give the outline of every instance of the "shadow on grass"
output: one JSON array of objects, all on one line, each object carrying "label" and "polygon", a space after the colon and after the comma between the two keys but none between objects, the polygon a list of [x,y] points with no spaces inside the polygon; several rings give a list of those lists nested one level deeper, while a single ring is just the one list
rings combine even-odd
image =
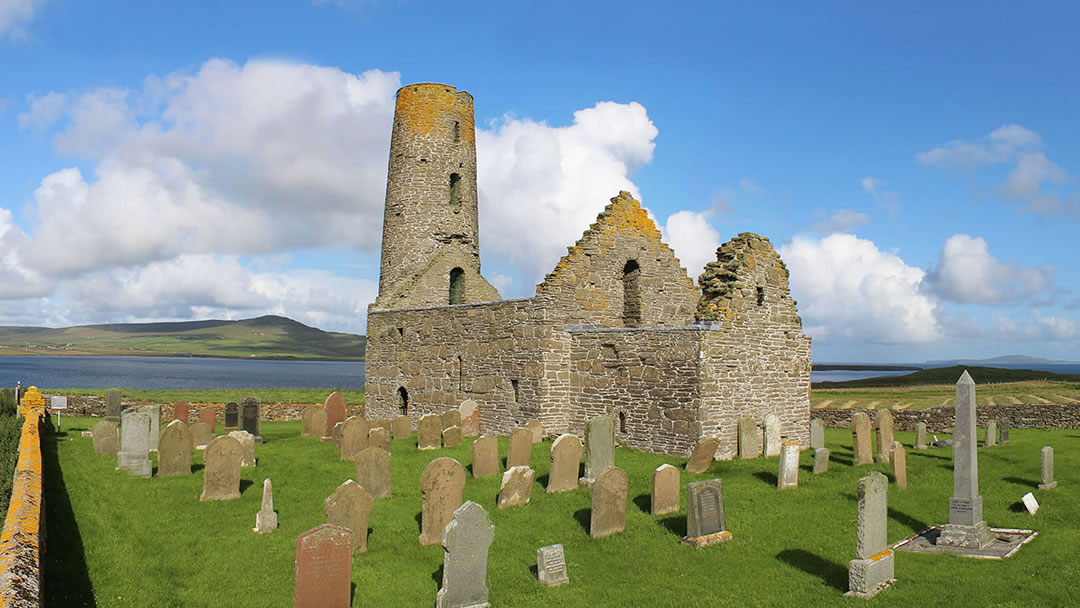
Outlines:
[{"label": "shadow on grass", "polygon": [[844,465],[849,467],[854,465],[854,459],[841,456],[837,456],[833,454],[830,454],[830,463],[835,463]]},{"label": "shadow on grass", "polygon": [[764,471],[754,472],[753,476],[761,480],[766,482],[775,487],[778,483],[778,478],[777,474],[769,472]]},{"label": "shadow on grass", "polygon": [[422,535],[423,531],[422,524],[423,516],[421,511],[416,514],[415,519],[417,526],[417,533]]},{"label": "shadow on grass", "polygon": [[46,547],[43,562],[44,604],[50,606],[97,606],[85,559],[85,551],[68,495],[58,458],[57,445],[57,436],[46,432],[42,437],[46,539]]},{"label": "shadow on grass", "polygon": [[686,536],[687,532],[687,520],[686,516],[672,516],[660,520],[659,523],[677,537],[682,538]]},{"label": "shadow on grass", "polygon": [[1011,483],[1031,488],[1038,488],[1039,482],[1027,479],[1010,476],[1002,479],[1002,481]]},{"label": "shadow on grass", "polygon": [[251,480],[241,479],[239,482],[239,491],[241,495],[245,492],[247,488],[251,487],[255,482]]},{"label": "shadow on grass", "polygon": [[441,562],[439,566],[432,574],[432,578],[436,584],[436,589],[441,588],[443,580],[443,574],[444,566]]},{"label": "shadow on grass", "polygon": [[651,514],[651,494],[642,494],[637,496],[633,500],[634,504],[638,506],[641,511],[647,514]]},{"label": "shadow on grass", "polygon": [[906,514],[898,510],[888,507],[887,509],[889,517],[906,526],[916,533],[920,532],[928,528],[930,526],[922,521]]},{"label": "shadow on grass", "polygon": [[550,478],[550,474],[546,474],[536,478],[536,482],[540,484],[541,487],[546,489]]},{"label": "shadow on grass", "polygon": [[914,453],[921,457],[943,460],[950,461],[950,462],[954,459],[950,456],[942,456],[928,453],[925,451],[915,451]]},{"label": "shadow on grass", "polygon": [[202,464],[191,463],[191,470],[192,474],[204,470],[205,466]]},{"label": "shadow on grass", "polygon": [[590,531],[591,517],[591,508],[578,509],[574,514],[574,517],[588,535]]},{"label": "shadow on grass", "polygon": [[848,569],[840,565],[832,562],[820,556],[801,549],[791,549],[781,551],[776,558],[809,574],[820,578],[828,585],[840,591],[847,592],[848,580]]},{"label": "shadow on grass", "polygon": [[1026,513],[1027,511],[1026,507],[1022,501],[1018,501],[1011,504],[1009,508],[1012,512],[1017,513]]},{"label": "shadow on grass", "polygon": [[357,587],[356,583],[352,582],[350,585],[350,606],[355,605],[355,595]]}]

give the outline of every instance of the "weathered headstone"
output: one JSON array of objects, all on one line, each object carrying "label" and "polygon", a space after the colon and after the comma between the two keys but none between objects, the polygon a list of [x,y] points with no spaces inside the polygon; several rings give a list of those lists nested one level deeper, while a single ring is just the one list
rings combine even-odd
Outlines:
[{"label": "weathered headstone", "polygon": [[856,551],[856,559],[849,561],[849,590],[846,595],[861,598],[871,598],[894,581],[894,568],[893,553],[887,542],[887,478],[879,472],[871,472],[858,481],[858,520]]},{"label": "weathered headstone", "polygon": [[473,478],[478,478],[499,473],[498,452],[497,437],[485,435],[480,437],[473,442],[471,447],[472,455],[472,461],[471,465]]},{"label": "weathered headstone", "polygon": [[108,389],[106,392],[106,420],[112,422],[119,424],[121,412],[121,392],[117,389]]},{"label": "weathered headstone", "polygon": [[774,414],[770,413],[765,416],[763,423],[765,442],[765,457],[779,456],[781,450],[781,440],[780,423],[779,418]]},{"label": "weathered headstone", "polygon": [[586,423],[584,447],[585,469],[584,477],[580,480],[586,485],[591,486],[599,474],[607,468],[614,466],[614,440],[615,432],[614,419],[609,416],[595,416]]},{"label": "weathered headstone", "polygon": [[628,487],[628,478],[626,472],[620,468],[612,466],[599,473],[592,486],[593,493],[590,526],[590,535],[594,538],[601,538],[622,532],[625,528]]},{"label": "weathered headstone", "polygon": [[411,420],[408,416],[401,415],[394,418],[392,425],[392,431],[393,439],[397,440],[410,438],[412,433]]},{"label": "weathered headstone", "polygon": [[577,490],[579,486],[579,469],[583,449],[582,442],[576,436],[569,434],[562,434],[553,443],[550,450],[550,466],[547,487],[547,493],[557,493]]},{"label": "weathered headstone", "polygon": [[178,420],[184,423],[185,425],[189,423],[190,413],[190,406],[188,402],[184,401],[178,401],[173,404],[173,420]]},{"label": "weathered headstone", "polygon": [[452,426],[443,430],[442,437],[443,447],[449,448],[453,447],[457,447],[461,445],[463,441],[463,437],[461,427],[457,426]]},{"label": "weathered headstone", "polygon": [[506,467],[523,466],[531,467],[532,433],[527,429],[520,428],[511,432],[508,441],[508,445],[506,463]]},{"label": "weathered headstone", "polygon": [[234,430],[239,430],[239,425],[240,421],[239,416],[239,404],[232,402],[230,402],[225,405],[224,432],[225,430],[226,434]]},{"label": "weathered headstone", "polygon": [[243,456],[243,446],[234,436],[219,436],[212,440],[205,450],[204,485],[199,501],[216,500],[228,500],[240,497],[239,486],[240,478],[241,460]]},{"label": "weathered headstone", "polygon": [[179,420],[174,420],[168,424],[159,439],[158,462],[157,476],[162,477],[174,475],[191,475],[192,437],[187,425]]},{"label": "weathered headstone", "polygon": [[877,429],[877,452],[875,456],[875,461],[881,463],[886,463],[890,462],[890,458],[889,453],[892,448],[894,439],[894,420],[891,410],[887,409],[877,411],[875,418],[875,425]]},{"label": "weathered headstone", "polygon": [[273,508],[272,484],[270,479],[266,478],[264,481],[261,507],[256,516],[256,523],[253,529],[256,533],[268,533],[276,530],[278,526],[277,515]]},{"label": "weathered headstone", "polygon": [[254,437],[246,431],[240,430],[238,431],[231,431],[228,435],[236,439],[242,445],[241,460],[241,467],[252,467],[256,466]]},{"label": "weathered headstone", "polygon": [[719,440],[715,437],[707,437],[702,439],[698,442],[685,466],[687,472],[699,474],[704,473],[708,470],[712,463],[717,449],[719,445]]},{"label": "weathered headstone", "polygon": [[145,405],[141,406],[137,406],[135,410],[148,415],[150,419],[150,426],[148,447],[150,451],[157,451],[160,432],[161,407],[158,405]]},{"label": "weathered headstone", "polygon": [[362,450],[366,449],[369,444],[368,437],[369,431],[368,424],[365,419],[358,417],[349,417],[342,423],[341,432],[341,448],[339,454],[340,460],[351,460]]},{"label": "weathered headstone", "polygon": [[[1049,446],[1044,446],[1041,451],[1041,482],[1038,487],[1041,490],[1047,490],[1055,488],[1058,484],[1054,477],[1054,452],[1053,448]],[[96,445],[96,434],[95,436],[95,447]]]},{"label": "weathered headstone", "polygon": [[314,411],[311,415],[311,423],[313,434],[312,436],[321,440],[326,427],[326,412],[324,408],[315,406],[317,407],[313,407]]},{"label": "weathered headstone", "polygon": [[216,408],[204,407],[199,410],[199,421],[208,425],[211,435],[215,434],[216,428],[217,416],[217,412]]},{"label": "weathered headstone", "polygon": [[112,422],[107,420],[103,420],[92,426],[92,432],[94,448],[96,454],[103,455],[116,456],[119,451],[118,434],[117,426]]},{"label": "weathered headstone", "polygon": [[907,477],[906,450],[900,442],[894,440],[893,448],[891,451],[891,461],[890,461],[894,482],[896,486],[902,489],[907,489]]},{"label": "weathered headstone", "polygon": [[529,466],[513,466],[503,473],[496,506],[500,509],[514,506],[525,505],[529,503],[531,496],[531,491],[535,473]]},{"label": "weathered headstone", "polygon": [[294,608],[348,608],[351,602],[352,584],[352,534],[349,529],[331,524],[321,524],[297,536],[295,566]]},{"label": "weathered headstone", "polygon": [[1026,509],[1030,515],[1035,515],[1039,509],[1039,504],[1037,500],[1031,492],[1029,492],[1022,497],[1022,501]]},{"label": "weathered headstone", "polygon": [[780,454],[777,487],[780,489],[793,488],[798,486],[798,478],[800,455],[799,444],[796,442],[782,442]]},{"label": "weathered headstone", "polygon": [[441,542],[445,550],[444,558],[442,586],[438,592],[436,608],[478,608],[488,606],[489,591],[486,582],[486,575],[489,549],[494,537],[494,527],[484,509],[476,503],[467,501],[452,512],[452,517],[441,536]]},{"label": "weathered headstone", "polygon": [[149,439],[151,420],[148,414],[129,409],[123,412],[121,416],[121,445],[118,454],[118,469],[128,470],[131,475],[138,477],[151,477],[152,466],[149,457]]},{"label": "weathered headstone", "polygon": [[919,450],[923,450],[927,449],[927,426],[925,422],[920,422],[916,424],[916,434],[915,449]]},{"label": "weathered headstone", "polygon": [[391,449],[390,430],[382,427],[370,430],[368,436],[368,447],[378,447],[387,451],[389,453]]},{"label": "weathered headstone", "polygon": [[201,421],[191,424],[190,429],[194,448],[204,449],[213,440],[214,436],[210,426],[206,423]]},{"label": "weathered headstone", "polygon": [[738,442],[738,456],[742,459],[748,459],[760,457],[762,451],[761,448],[760,436],[756,424],[752,418],[744,416],[739,418],[737,422]]},{"label": "weathered headstone", "polygon": [[871,425],[869,417],[865,412],[858,412],[851,418],[851,428],[853,439],[853,466],[859,466],[873,463],[873,458],[870,435],[871,431]]},{"label": "weathered headstone", "polygon": [[478,405],[474,400],[468,399],[463,401],[459,409],[460,414],[462,419],[461,424],[464,436],[473,437],[480,435],[480,420],[479,415],[480,411]]},{"label": "weathered headstone", "polygon": [[676,512],[680,509],[680,474],[677,468],[669,464],[663,464],[656,469],[652,477],[651,502],[651,512],[653,516]]},{"label": "weathered headstone", "polygon": [[456,408],[451,410],[448,410],[440,414],[440,421],[442,430],[444,431],[452,426],[461,426],[462,420],[461,413]]},{"label": "weathered headstone", "polygon": [[830,453],[828,448],[821,447],[814,450],[813,474],[827,473],[828,469]]},{"label": "weathered headstone", "polygon": [[366,553],[369,515],[373,505],[373,498],[367,490],[350,478],[338,486],[331,495],[324,500],[324,512],[328,523],[349,529],[352,533],[351,539],[353,553]]},{"label": "weathered headstone", "polygon": [[373,499],[391,498],[392,490],[390,462],[390,453],[380,447],[369,447],[355,454],[355,476],[356,482],[366,489]]},{"label": "weathered headstone", "polygon": [[393,419],[380,419],[376,420],[374,426],[385,429],[388,433],[392,433]]},{"label": "weathered headstone", "polygon": [[344,398],[337,391],[333,391],[325,400],[323,410],[325,414],[325,425],[323,431],[323,441],[328,442],[331,440],[334,427],[337,424],[344,421],[346,417],[346,404]]},{"label": "weathered headstone", "polygon": [[531,440],[534,444],[542,442],[544,437],[544,427],[540,420],[536,419],[531,419],[526,423],[525,428],[529,430],[531,434]]},{"label": "weathered headstone", "polygon": [[937,546],[967,548],[981,548],[991,543],[994,538],[982,515],[982,499],[978,487],[978,466],[976,424],[975,384],[966,369],[956,384],[955,415],[953,439],[954,492],[950,500],[949,523],[944,526],[936,542]]},{"label": "weathered headstone", "polygon": [[723,503],[722,484],[720,478],[687,484],[687,534],[682,540],[683,544],[700,548],[709,545],[729,541],[733,536],[726,529],[726,521]]},{"label": "weathered headstone", "polygon": [[252,435],[256,443],[262,443],[261,432],[261,402],[257,397],[251,396],[243,399],[239,405],[240,424],[240,428]]},{"label": "weathered headstone", "polygon": [[1009,433],[1011,425],[1009,418],[1003,418],[999,424],[999,434],[1000,432],[999,442],[1003,444],[1009,442]]},{"label": "weathered headstone", "polygon": [[433,450],[441,448],[441,420],[439,416],[434,414],[430,414],[422,417],[419,423],[417,433],[418,450]]},{"label": "weathered headstone", "polygon": [[549,587],[561,586],[570,582],[567,573],[563,546],[558,544],[538,548],[537,553],[537,572],[539,581]]},{"label": "weathered headstone", "polygon": [[986,426],[986,430],[984,444],[985,447],[991,447],[997,445],[997,422],[994,420],[988,420]]},{"label": "weathered headstone", "polygon": [[[330,439],[335,451],[340,451],[342,448],[344,424],[344,420],[343,422],[336,423],[331,431]],[[368,432],[370,436],[370,426]]]},{"label": "weathered headstone", "polygon": [[312,425],[312,421],[315,410],[313,407],[305,407],[301,417],[302,425],[301,432],[301,436],[314,436],[314,430]]},{"label": "weathered headstone", "polygon": [[812,419],[810,422],[810,449],[825,448],[824,431],[824,423],[819,419]]},{"label": "weathered headstone", "polygon": [[455,460],[446,456],[432,460],[423,471],[420,482],[423,499],[421,519],[421,532],[418,543],[423,546],[437,544],[442,541],[442,533],[454,512],[461,505],[465,479],[464,468]]}]

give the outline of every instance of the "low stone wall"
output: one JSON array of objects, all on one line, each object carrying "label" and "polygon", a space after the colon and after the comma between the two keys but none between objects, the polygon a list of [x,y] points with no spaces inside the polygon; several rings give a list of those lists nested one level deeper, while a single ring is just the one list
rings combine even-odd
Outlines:
[{"label": "low stone wall", "polygon": [[7,607],[41,607],[41,565],[43,521],[43,468],[40,438],[44,408],[25,411],[26,419],[22,428],[11,499],[0,540],[0,605]]},{"label": "low stone wall", "polygon": [[[983,428],[989,420],[1009,419],[1012,429],[1080,429],[1080,404],[1002,404],[998,405],[981,405],[976,408],[977,425]],[[926,422],[928,432],[951,433],[955,415],[953,406],[939,406],[925,409],[892,409],[895,430],[914,431],[918,422]],[[858,411],[866,412],[873,421],[875,410],[820,408],[810,410],[810,419],[819,418],[828,428],[850,428],[850,420]]]},{"label": "low stone wall", "polygon": [[[310,407],[322,407],[324,404],[280,404],[262,403],[260,419],[264,421],[300,421],[305,410]],[[106,412],[105,398],[92,396],[69,396],[68,409],[64,411],[64,415],[99,417],[104,417]],[[224,403],[190,403],[190,422],[197,422],[200,410],[207,408],[214,409],[218,423],[224,423]],[[171,421],[173,417],[173,404],[122,399],[120,407],[125,408],[147,405],[160,405],[162,421]],[[346,408],[347,416],[364,416],[366,407],[362,404],[347,404]]]}]

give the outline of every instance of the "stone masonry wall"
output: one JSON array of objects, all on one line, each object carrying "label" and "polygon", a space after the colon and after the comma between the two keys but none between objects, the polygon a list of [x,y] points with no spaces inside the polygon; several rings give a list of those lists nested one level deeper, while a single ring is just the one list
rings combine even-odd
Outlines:
[{"label": "stone masonry wall", "polygon": [[[1029,429],[1080,429],[1080,404],[1001,404],[997,405],[979,405],[976,409],[977,425],[983,428],[989,420],[1009,419],[1012,428]],[[896,430],[913,431],[919,422],[925,422],[929,433],[951,433],[956,415],[953,406],[938,406],[924,409],[892,409]],[[874,410],[821,408],[811,410],[810,417],[821,419],[827,428],[850,428],[850,420],[857,412],[864,411],[874,420]]]},{"label": "stone masonry wall", "polygon": [[[262,403],[260,419],[264,421],[300,421],[303,413],[308,407],[322,407],[322,404],[282,404]],[[69,396],[68,407],[61,415],[104,417],[106,413],[106,403],[104,398],[92,396]],[[163,403],[122,399],[121,404],[122,409],[144,405],[160,405],[162,420],[173,420],[173,402]],[[217,423],[224,424],[224,404],[190,403],[190,422],[198,421],[199,412],[205,408],[215,409]],[[365,416],[365,404],[346,404],[347,416]]]}]

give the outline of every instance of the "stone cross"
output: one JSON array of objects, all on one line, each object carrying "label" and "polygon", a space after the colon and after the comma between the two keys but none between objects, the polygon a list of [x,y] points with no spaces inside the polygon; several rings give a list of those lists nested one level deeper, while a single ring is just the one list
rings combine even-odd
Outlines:
[{"label": "stone cross", "polygon": [[810,422],[810,448],[812,449],[825,448],[824,430],[824,423],[819,419],[812,419]]},{"label": "stone cross", "polygon": [[766,415],[763,422],[765,442],[765,457],[779,456],[781,449],[781,443],[780,422],[778,417],[771,413]]},{"label": "stone cross", "polygon": [[669,464],[662,464],[654,472],[652,479],[651,506],[651,514],[655,516],[680,511],[680,473],[677,468]]},{"label": "stone cross", "polygon": [[357,483],[366,489],[373,499],[392,498],[392,485],[390,463],[390,453],[380,447],[369,447],[355,454],[355,479]]},{"label": "stone cross", "polygon": [[339,456],[340,460],[351,460],[361,451],[368,447],[368,440],[369,428],[366,420],[359,417],[349,417],[342,423],[341,432],[341,446]]},{"label": "stone cross", "polygon": [[875,456],[875,461],[881,463],[886,463],[890,462],[889,452],[892,448],[894,439],[894,422],[892,412],[888,408],[877,412],[875,417],[875,421],[877,429],[877,452]]},{"label": "stone cross", "polygon": [[849,590],[846,595],[862,598],[871,598],[894,581],[894,570],[893,551],[887,547],[887,511],[888,479],[880,472],[871,472],[858,481],[858,520],[856,551],[856,559],[849,561]]},{"label": "stone cross", "polygon": [[199,421],[208,424],[211,435],[215,434],[217,418],[217,412],[216,408],[204,407],[199,410]]},{"label": "stone cross", "polygon": [[462,505],[463,490],[465,485],[465,475],[463,467],[456,460],[446,457],[440,457],[431,461],[421,474],[420,485],[423,496],[421,523],[421,532],[418,543],[423,546],[441,543],[443,531],[458,507]]},{"label": "stone cross", "polygon": [[574,435],[568,434],[562,434],[554,441],[550,449],[550,466],[546,493],[557,493],[577,490],[579,486],[579,479],[578,475],[583,449],[582,441]]},{"label": "stone cross", "polygon": [[344,421],[346,417],[346,404],[344,398],[337,391],[333,391],[325,400],[323,410],[325,414],[325,425],[323,428],[322,441],[327,442],[332,441],[332,432],[335,425]]},{"label": "stone cross", "polygon": [[986,447],[991,447],[997,445],[997,433],[998,435],[997,422],[994,420],[988,420],[986,426],[986,431],[984,445]]},{"label": "stone cross", "polygon": [[789,441],[782,443],[780,454],[778,477],[777,485],[778,489],[794,488],[798,486],[798,478],[800,454],[799,443]]},{"label": "stone cross", "polygon": [[511,432],[509,437],[506,463],[506,467],[509,468],[516,466],[531,466],[532,435],[531,431],[525,428],[520,428]]},{"label": "stone cross", "polygon": [[920,422],[916,424],[916,436],[915,449],[919,450],[923,450],[927,449],[927,426],[925,422]]},{"label": "stone cross", "polygon": [[255,467],[256,465],[254,437],[246,431],[240,430],[228,432],[228,436],[235,438],[242,446],[241,467]]},{"label": "stone cross", "polygon": [[256,443],[262,443],[261,432],[261,402],[257,397],[251,396],[243,399],[239,405],[240,417],[240,428],[252,435]]},{"label": "stone cross", "polygon": [[477,402],[470,399],[463,401],[459,408],[461,416],[461,424],[464,435],[468,437],[477,437],[480,433],[480,427],[479,408]]},{"label": "stone cross", "polygon": [[106,420],[102,420],[94,425],[92,428],[93,441],[95,453],[101,455],[115,456],[119,450],[117,426],[113,422]]},{"label": "stone cross", "polygon": [[592,487],[593,491],[590,527],[590,535],[594,538],[601,538],[622,532],[625,528],[628,488],[628,478],[626,472],[620,468],[611,466],[597,475]]},{"label": "stone cross", "polygon": [[489,591],[486,582],[486,576],[489,548],[493,541],[495,528],[484,509],[476,503],[467,501],[455,510],[450,521],[445,527],[441,541],[445,550],[443,570],[442,586],[437,595],[436,608],[460,608],[488,606]]},{"label": "stone cross", "polygon": [[497,437],[485,435],[475,440],[471,445],[472,459],[471,467],[473,477],[476,478],[497,474],[499,470]]},{"label": "stone cross", "polygon": [[351,537],[352,553],[365,553],[367,548],[368,522],[371,509],[373,505],[373,499],[366,489],[350,478],[338,486],[331,495],[324,500],[324,513],[328,523],[349,529],[352,533]]},{"label": "stone cross", "polygon": [[190,413],[190,406],[188,402],[184,401],[176,401],[173,406],[173,419],[183,422],[185,425],[189,423]]},{"label": "stone cross", "polygon": [[108,389],[106,392],[106,420],[111,422],[118,423],[120,422],[121,409],[121,392],[117,389]]},{"label": "stone cross", "polygon": [[1000,434],[999,442],[1003,444],[1009,442],[1010,420],[1007,418],[1003,418],[1000,422],[999,426],[999,430]]},{"label": "stone cross", "polygon": [[237,403],[231,402],[225,404],[225,416],[224,423],[225,431],[228,432],[239,429],[239,407]]},{"label": "stone cross", "polygon": [[716,451],[719,446],[719,440],[715,437],[708,437],[702,439],[698,442],[685,466],[687,472],[699,474],[705,473],[711,465],[715,456]]},{"label": "stone cross", "polygon": [[402,439],[407,439],[411,437],[412,433],[411,419],[407,416],[403,415],[399,415],[392,420],[392,435],[395,440]]},{"label": "stone cross", "polygon": [[174,475],[191,475],[191,461],[193,442],[191,434],[186,423],[179,420],[172,420],[160,436],[159,443],[157,477],[164,477]]},{"label": "stone cross", "polygon": [[278,528],[277,515],[273,508],[273,500],[271,479],[264,479],[261,507],[256,516],[256,523],[253,531],[260,534],[272,532]]},{"label": "stone cross", "polygon": [[895,485],[902,489],[907,489],[907,477],[906,450],[900,442],[894,440],[893,448],[891,452],[891,469]]},{"label": "stone cross", "polygon": [[873,463],[873,459],[870,436],[871,428],[869,416],[864,412],[858,412],[851,418],[851,429],[853,437],[853,466],[859,466]]},{"label": "stone cross", "polygon": [[682,539],[682,543],[690,546],[701,547],[728,541],[733,536],[726,529],[726,522],[723,501],[721,479],[713,479],[687,484],[687,535]]},{"label": "stone cross", "polygon": [[214,436],[211,427],[206,423],[201,421],[191,424],[190,429],[193,446],[200,449],[205,449],[208,444],[213,440]]},{"label": "stone cross", "polygon": [[203,490],[200,496],[200,501],[236,499],[240,497],[239,486],[240,478],[241,460],[243,456],[243,447],[234,436],[221,436],[212,440],[205,450],[204,459],[204,475]]},{"label": "stone cross", "polygon": [[615,432],[614,419],[609,416],[595,416],[586,423],[584,447],[585,459],[585,468],[584,477],[580,480],[586,485],[591,486],[599,474],[608,467],[614,466],[614,442]]},{"label": "stone cross", "polygon": [[297,536],[295,566],[294,608],[348,608],[351,602],[352,568],[352,534],[348,528],[330,524],[322,524]]},{"label": "stone cross", "polygon": [[152,466],[148,456],[149,447],[149,438],[151,421],[149,415],[129,408],[122,413],[121,432],[121,448],[117,455],[118,459],[118,469],[128,470],[131,475],[138,477],[151,477]]},{"label": "stone cross", "polygon": [[1038,487],[1041,490],[1048,490],[1057,487],[1057,482],[1054,478],[1054,452],[1053,448],[1049,446],[1044,446],[1041,451],[1041,482]]},{"label": "stone cross", "polygon": [[439,416],[434,414],[429,414],[422,417],[419,422],[417,434],[418,450],[435,450],[441,448],[441,420]]},{"label": "stone cross", "polygon": [[455,425],[444,429],[442,433],[442,439],[443,447],[448,448],[461,446],[463,439],[463,435],[461,427]]},{"label": "stone cross", "polygon": [[560,586],[569,583],[566,567],[563,547],[560,543],[539,548],[537,552],[537,571],[540,582],[550,587]]},{"label": "stone cross", "polygon": [[503,473],[500,488],[497,499],[497,507],[501,509],[514,506],[527,505],[531,497],[531,491],[535,473],[529,466],[513,466]]},{"label": "stone cross", "polygon": [[536,419],[531,419],[526,423],[525,428],[529,430],[531,434],[531,440],[533,444],[542,442],[544,437],[544,427],[540,420]]},{"label": "stone cross", "polygon": [[994,537],[982,517],[982,497],[979,493],[976,418],[975,383],[966,370],[956,384],[955,417],[953,437],[954,475],[954,492],[950,500],[949,523],[944,526],[937,540],[938,546],[980,549],[993,542]]},{"label": "stone cross", "polygon": [[455,409],[444,411],[440,416],[441,430],[445,431],[447,429],[453,426],[457,426],[460,427],[462,423],[462,419],[460,411]]},{"label": "stone cross", "polygon": [[814,460],[812,472],[815,474],[826,473],[828,470],[830,452],[828,448],[822,447],[814,450]]},{"label": "stone cross", "polygon": [[739,458],[743,459],[758,458],[761,454],[761,449],[760,436],[758,432],[756,424],[753,419],[747,416],[739,417],[737,424],[738,440],[738,454]]}]

